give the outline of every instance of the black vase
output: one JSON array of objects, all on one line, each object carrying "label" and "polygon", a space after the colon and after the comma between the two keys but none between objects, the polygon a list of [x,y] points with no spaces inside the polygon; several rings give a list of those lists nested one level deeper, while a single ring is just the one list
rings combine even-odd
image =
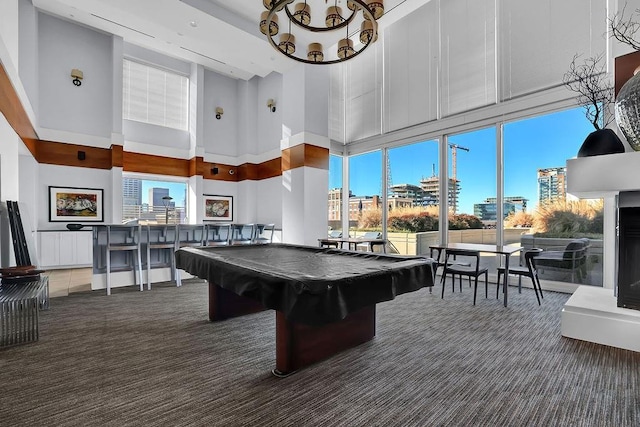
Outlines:
[{"label": "black vase", "polygon": [[584,141],[578,152],[577,157],[584,157],[608,154],[621,153],[625,152],[624,145],[614,131],[610,129],[600,129],[589,134]]}]

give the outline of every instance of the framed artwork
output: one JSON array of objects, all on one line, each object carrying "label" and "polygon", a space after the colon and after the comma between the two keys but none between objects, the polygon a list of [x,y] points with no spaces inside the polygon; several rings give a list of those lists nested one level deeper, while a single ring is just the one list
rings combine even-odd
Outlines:
[{"label": "framed artwork", "polygon": [[204,207],[204,211],[203,220],[208,221],[233,221],[233,196],[204,195],[203,199]]},{"label": "framed artwork", "polygon": [[49,186],[49,222],[103,222],[104,205],[103,202],[103,189],[59,187]]}]

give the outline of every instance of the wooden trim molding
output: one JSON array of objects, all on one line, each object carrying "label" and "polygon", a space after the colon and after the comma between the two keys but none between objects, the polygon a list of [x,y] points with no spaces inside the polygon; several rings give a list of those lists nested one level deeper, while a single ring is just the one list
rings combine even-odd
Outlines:
[{"label": "wooden trim molding", "polygon": [[33,140],[37,140],[38,136],[34,128],[29,119],[4,67],[0,61],[0,111],[5,117],[7,121],[17,134],[25,143],[27,147],[35,157]]},{"label": "wooden trim molding", "polygon": [[123,170],[127,172],[132,172],[153,174],[175,176],[186,177],[190,177],[191,162],[190,160],[165,157],[153,155],[130,152],[123,152]]},{"label": "wooden trim molding", "polygon": [[329,166],[329,151],[328,149],[309,144],[301,144],[282,151],[282,171],[289,170],[305,166],[328,170]]},{"label": "wooden trim molding", "polygon": [[111,166],[114,167],[123,167],[123,154],[124,156],[123,146],[119,145],[112,145],[111,148]]},{"label": "wooden trim molding", "polygon": [[36,141],[36,150],[35,157],[38,163],[68,166],[82,167],[100,169],[111,169],[112,165],[112,150],[110,149],[92,147],[80,145],[62,143],[40,140]]}]

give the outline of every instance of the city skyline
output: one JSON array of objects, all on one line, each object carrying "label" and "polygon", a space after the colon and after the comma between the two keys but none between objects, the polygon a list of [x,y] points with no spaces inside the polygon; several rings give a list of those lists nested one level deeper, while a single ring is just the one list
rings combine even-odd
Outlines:
[{"label": "city skyline", "polygon": [[[594,130],[580,106],[572,109],[504,124],[504,197],[520,196],[529,200],[528,210],[534,209],[538,203],[538,169],[565,167],[567,159],[575,157],[585,137]],[[470,150],[458,149],[456,170],[461,189],[457,212],[462,213],[473,213],[474,204],[481,203],[488,198],[496,198],[496,127],[491,127],[463,134],[451,135],[447,142]],[[391,184],[408,184],[419,185],[421,179],[431,176],[435,164],[435,173],[439,174],[438,143],[433,140],[390,149],[389,154]],[[350,191],[357,196],[381,195],[382,186],[382,153],[378,151],[350,158]],[[329,189],[342,187],[340,157],[331,156],[330,166]],[[449,148],[449,177],[452,177],[452,156]]]}]

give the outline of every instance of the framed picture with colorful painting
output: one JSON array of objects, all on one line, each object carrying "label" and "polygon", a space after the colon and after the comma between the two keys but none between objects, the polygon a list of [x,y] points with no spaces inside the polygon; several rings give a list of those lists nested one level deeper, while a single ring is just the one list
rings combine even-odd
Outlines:
[{"label": "framed picture with colorful painting", "polygon": [[103,190],[90,188],[59,187],[49,186],[49,222],[104,222],[104,216]]},{"label": "framed picture with colorful painting", "polygon": [[233,196],[207,195],[203,195],[204,214],[202,219],[205,221],[225,221],[229,222],[233,221]]}]

